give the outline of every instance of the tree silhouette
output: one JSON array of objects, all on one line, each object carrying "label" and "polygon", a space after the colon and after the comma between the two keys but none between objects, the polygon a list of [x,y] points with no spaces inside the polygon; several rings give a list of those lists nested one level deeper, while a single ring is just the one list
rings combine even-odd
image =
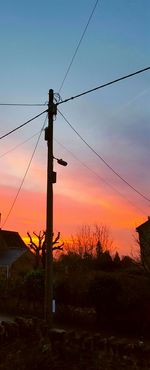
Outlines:
[{"label": "tree silhouette", "polygon": [[118,268],[121,267],[121,260],[118,252],[116,252],[113,260],[114,267]]},{"label": "tree silhouette", "polygon": [[102,245],[100,240],[98,240],[96,247],[96,257],[98,260],[101,256],[103,252],[103,250]]},{"label": "tree silhouette", "polygon": [[111,238],[110,230],[109,229],[106,225],[102,224],[92,224],[94,225],[85,224],[80,227],[75,235],[74,234],[71,238],[71,242],[65,245],[66,249],[70,250],[77,253],[78,253],[83,259],[84,255],[98,256],[98,254],[101,254],[101,250],[103,252],[107,250],[112,250],[112,247],[113,241]]},{"label": "tree silhouette", "polygon": [[[36,244],[33,240],[33,238],[29,232],[27,232],[27,234],[30,240],[30,242],[28,245],[31,251],[33,251],[34,254],[36,259],[35,268],[38,269],[42,263],[43,268],[45,269],[46,251],[46,233],[45,231],[41,231],[37,234],[36,232],[33,232],[37,239],[37,243]],[[57,235],[54,239],[52,245],[53,245],[52,250],[52,251],[59,250],[63,250],[63,247],[64,243],[61,243],[60,240],[60,233],[59,231]],[[54,237],[54,234],[53,235]]]}]

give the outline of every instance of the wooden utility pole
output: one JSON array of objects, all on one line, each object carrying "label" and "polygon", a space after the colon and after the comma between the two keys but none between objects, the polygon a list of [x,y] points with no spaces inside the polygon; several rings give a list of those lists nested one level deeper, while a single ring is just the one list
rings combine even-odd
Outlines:
[{"label": "wooden utility pole", "polygon": [[45,319],[48,325],[52,327],[52,316],[53,288],[53,255],[52,251],[53,241],[53,183],[56,183],[56,174],[53,170],[53,118],[55,114],[56,116],[57,111],[57,107],[54,103],[54,94],[53,89],[49,90],[48,114],[48,126],[45,130],[45,139],[47,142],[48,149],[47,166],[47,198],[46,221],[46,257],[45,280]]}]

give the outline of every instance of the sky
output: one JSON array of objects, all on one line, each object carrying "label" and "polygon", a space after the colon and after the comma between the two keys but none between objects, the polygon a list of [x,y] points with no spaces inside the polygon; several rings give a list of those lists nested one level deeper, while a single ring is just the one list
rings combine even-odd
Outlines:
[{"label": "sky", "polygon": [[[1,57],[0,80],[0,103],[14,103],[47,104],[49,88],[56,93],[60,92],[61,99],[65,99],[135,71],[149,66],[150,54],[149,42],[150,28],[150,0],[99,0],[68,74],[61,89],[61,85],[71,60],[96,2],[95,0],[58,0],[28,1],[24,2],[7,0],[1,4],[0,21],[0,43]],[[62,167],[54,160],[54,167],[57,174],[57,182],[54,186],[54,233],[60,231],[63,239],[75,234],[83,224],[105,224],[110,230],[111,236],[114,241],[114,248],[123,255],[134,253],[136,246],[134,238],[136,226],[145,221],[150,213],[149,202],[135,192],[120,179],[89,149],[58,112],[54,125],[54,156],[68,162],[68,167]],[[150,71],[141,74],[60,105],[59,109],[75,129],[92,148],[129,183],[148,198],[150,198],[150,178],[149,163],[150,129],[149,121],[150,115]],[[1,171],[0,182],[1,205],[0,210],[2,217],[1,228],[18,231],[23,238],[26,233],[45,229],[47,168],[47,147],[43,131],[28,172],[27,169],[40,131],[46,119],[45,114],[0,141],[0,167]],[[46,106],[30,107],[0,105],[0,137],[46,109]],[[27,170],[27,175],[9,217],[7,217],[25,175]]]}]

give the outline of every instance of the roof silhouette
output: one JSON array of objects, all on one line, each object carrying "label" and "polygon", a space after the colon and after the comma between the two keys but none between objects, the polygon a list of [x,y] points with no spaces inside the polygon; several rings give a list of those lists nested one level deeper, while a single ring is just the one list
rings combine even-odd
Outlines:
[{"label": "roof silhouette", "polygon": [[148,220],[143,223],[137,227],[136,226],[136,231],[139,232],[144,231],[148,229],[150,229],[150,218],[148,215]]},{"label": "roof silhouette", "polygon": [[21,255],[25,253],[28,249],[20,236],[18,232],[5,230],[0,230],[0,266],[9,266],[17,260]]}]

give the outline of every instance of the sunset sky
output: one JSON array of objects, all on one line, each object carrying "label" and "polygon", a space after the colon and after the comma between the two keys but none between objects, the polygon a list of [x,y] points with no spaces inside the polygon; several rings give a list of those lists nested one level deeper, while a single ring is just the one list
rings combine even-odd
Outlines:
[{"label": "sunset sky", "polygon": [[[1,53],[0,84],[0,103],[45,103],[48,99],[48,90],[53,89],[57,94],[96,1],[92,0],[55,0],[31,1],[8,0],[1,3],[0,22],[0,49]],[[136,226],[145,221],[150,213],[150,203],[140,196],[113,174],[102,162],[81,140],[58,112],[54,126],[54,156],[68,161],[68,167],[62,167],[54,163],[57,174],[57,183],[54,187],[54,232],[60,231],[63,239],[75,233],[82,224],[105,224],[110,228],[115,248],[122,254],[129,254],[135,250],[134,234]],[[128,182],[148,198],[150,197],[150,70],[134,77],[63,104],[58,107],[72,125],[94,150]],[[150,24],[150,0],[99,0],[94,13],[60,93],[62,100],[140,69],[150,66],[150,50],[149,46]],[[6,223],[6,218],[18,191],[32,154],[40,131],[46,116],[42,116],[0,141],[0,189],[1,193],[0,210],[2,217],[1,226],[5,229],[14,230],[25,236],[27,231],[37,231],[45,229],[47,148],[43,132],[22,188]],[[36,107],[0,106],[0,136],[46,109],[46,107]]]}]

